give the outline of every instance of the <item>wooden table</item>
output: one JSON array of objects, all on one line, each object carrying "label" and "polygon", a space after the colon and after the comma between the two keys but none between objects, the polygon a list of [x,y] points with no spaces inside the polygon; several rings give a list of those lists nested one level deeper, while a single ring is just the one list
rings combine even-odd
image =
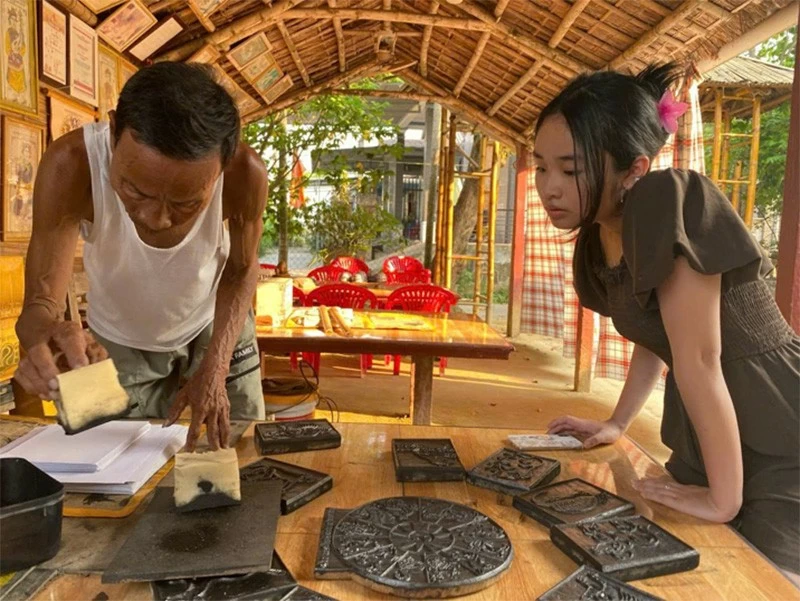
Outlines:
[{"label": "wooden table", "polygon": [[429,315],[434,329],[425,331],[395,330],[364,330],[354,329],[352,338],[335,334],[329,335],[318,329],[257,326],[257,336],[260,351],[265,353],[308,352],[322,352],[347,354],[408,355],[412,356],[410,407],[410,414],[415,425],[426,425],[431,424],[433,372],[434,356],[491,359],[507,359],[514,346],[483,321],[474,316],[455,314],[447,315]]},{"label": "wooden table", "polygon": [[[465,467],[470,468],[503,445],[508,434],[522,431],[364,424],[336,424],[342,435],[341,448],[279,456],[281,460],[322,471],[334,476],[334,489],[295,512],[279,519],[276,548],[293,575],[303,585],[340,600],[393,599],[350,581],[315,580],[313,576],[317,542],[325,507],[353,508],[378,498],[396,496],[429,496],[466,504],[496,520],[509,534],[515,553],[512,565],[496,584],[464,599],[533,600],[576,569],[576,565],[550,542],[547,529],[512,508],[510,498],[463,483],[396,483],[390,450],[393,437],[450,437]],[[700,566],[692,571],[633,582],[634,586],[668,600],[771,601],[797,599],[799,592],[765,559],[729,527],[692,518],[643,500],[630,485],[633,478],[660,475],[665,471],[626,437],[616,444],[587,451],[540,452],[562,461],[561,479],[578,476],[632,501],[640,512],[700,551]],[[137,600],[151,599],[148,584],[102,585],[99,575],[69,574],[56,577],[33,598],[37,601],[86,599]],[[108,548],[98,550],[99,563],[106,565],[123,542],[122,537],[102,536],[102,529],[111,529],[118,520],[82,520],[65,519],[64,548],[76,522],[88,522],[84,527]],[[251,428],[237,447],[242,465],[256,460]]]}]

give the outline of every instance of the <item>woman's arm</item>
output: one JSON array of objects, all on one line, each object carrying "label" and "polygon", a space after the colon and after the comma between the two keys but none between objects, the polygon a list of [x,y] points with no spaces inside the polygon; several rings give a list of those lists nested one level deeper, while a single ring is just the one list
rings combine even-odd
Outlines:
[{"label": "woman's arm", "polygon": [[743,469],[740,437],[734,406],[723,375],[720,358],[721,354],[720,313],[721,275],[703,275],[693,270],[685,258],[677,257],[673,272],[657,290],[659,306],[673,356],[673,373],[685,407],[698,438],[709,483],[709,488],[663,484],[643,483],[641,489],[644,495],[686,513],[714,521],[728,521],[736,515],[741,507],[743,490]]}]

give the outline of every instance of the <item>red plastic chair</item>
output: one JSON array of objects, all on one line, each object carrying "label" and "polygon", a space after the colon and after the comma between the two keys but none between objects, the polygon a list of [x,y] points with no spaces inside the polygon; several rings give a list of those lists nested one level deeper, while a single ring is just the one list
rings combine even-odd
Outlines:
[{"label": "red plastic chair", "polygon": [[[438,313],[449,313],[451,309],[458,301],[458,296],[449,290],[440,286],[422,284],[424,285],[415,285],[405,286],[392,292],[386,301],[385,308],[413,312]],[[393,359],[393,375],[399,375],[400,369],[401,356],[395,355]],[[443,377],[447,364],[447,357],[441,357],[439,363],[439,375]]]},{"label": "red plastic chair", "polygon": [[272,277],[276,276],[277,272],[277,265],[266,263],[259,263],[259,279],[262,280]]},{"label": "red plastic chair", "polygon": [[387,283],[429,284],[431,281],[431,274],[430,270],[424,268],[423,264],[418,260],[413,257],[405,256],[392,256],[385,260],[383,266],[383,272],[387,278]]},{"label": "red plastic chair", "polygon": [[342,281],[341,278],[343,274],[348,274],[348,271],[340,267],[329,265],[311,270],[308,275],[309,278],[313,279],[316,284],[320,285],[330,283],[337,283]]},{"label": "red plastic chair", "polygon": [[362,272],[365,274],[369,274],[369,266],[363,261],[355,257],[343,256],[335,258],[329,265],[342,268],[352,274],[356,274]]},{"label": "red plastic chair", "polygon": [[[367,289],[347,283],[327,284],[313,290],[306,295],[307,306],[317,306],[321,305],[338,307],[342,308],[363,309],[368,306],[373,309],[378,307],[378,300],[374,293]],[[372,367],[373,357],[367,354],[361,354],[360,367],[362,377],[366,374],[367,370]],[[319,353],[315,353],[314,362],[315,368],[319,374]]]}]

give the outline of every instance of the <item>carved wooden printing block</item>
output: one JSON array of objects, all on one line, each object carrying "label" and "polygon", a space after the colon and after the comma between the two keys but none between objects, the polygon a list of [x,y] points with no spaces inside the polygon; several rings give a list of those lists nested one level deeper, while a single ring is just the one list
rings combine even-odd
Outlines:
[{"label": "carved wooden printing block", "polygon": [[511,543],[503,529],[491,519],[470,507],[442,500],[417,497],[395,497],[374,501],[341,515],[338,510],[326,512],[328,527],[324,525],[315,573],[319,574],[319,567],[325,564],[322,543],[330,540],[326,567],[340,572],[332,576],[330,572],[322,577],[335,577],[345,570],[349,571],[349,577],[375,590],[404,597],[429,599],[466,595],[489,586],[510,566],[513,554]]},{"label": "carved wooden printing block", "polygon": [[619,516],[631,515],[635,513],[635,506],[628,501],[578,478],[575,478],[536,488],[528,493],[514,497],[512,505],[524,514],[529,516],[548,527],[565,523],[576,523]]},{"label": "carved wooden printing block", "polygon": [[468,472],[467,481],[471,484],[511,495],[515,495],[528,492],[534,488],[551,482],[560,472],[560,462],[553,459],[504,448],[492,455]]},{"label": "carved wooden printing block", "polygon": [[316,419],[291,422],[272,422],[256,424],[254,440],[259,453],[263,455],[288,453],[335,448],[341,446],[341,437],[338,431],[325,419]]},{"label": "carved wooden printing block", "polygon": [[333,481],[330,475],[287,463],[267,458],[264,458],[240,470],[240,477],[242,482],[277,480],[282,482],[281,501],[281,513],[285,516],[308,503],[332,488]]},{"label": "carved wooden printing block", "polygon": [[449,439],[394,439],[392,443],[393,457],[397,482],[432,481],[459,481],[464,479],[465,472],[452,443]]},{"label": "carved wooden printing block", "polygon": [[695,569],[699,564],[699,555],[697,551],[652,522],[641,516],[613,518],[570,525],[558,525],[551,528],[550,537],[553,543],[579,564],[587,564],[604,573],[625,581],[647,578]]},{"label": "carved wooden printing block", "polygon": [[333,531],[337,523],[343,518],[350,513],[351,509],[326,508],[323,518],[314,571],[315,577],[319,579],[350,579],[350,571],[347,565],[333,550]]},{"label": "carved wooden printing block", "polygon": [[588,566],[581,567],[537,599],[539,601],[665,601],[661,599],[602,573]]}]

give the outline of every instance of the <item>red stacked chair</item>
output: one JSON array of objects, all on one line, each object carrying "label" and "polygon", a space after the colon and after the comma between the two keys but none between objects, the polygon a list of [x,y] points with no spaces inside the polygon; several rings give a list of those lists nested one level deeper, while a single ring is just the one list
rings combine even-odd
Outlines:
[{"label": "red stacked chair", "polygon": [[[369,304],[369,308],[378,308],[378,299],[370,290],[347,283],[336,283],[321,286],[313,290],[306,295],[306,306],[318,306],[322,305],[342,308],[363,309]],[[360,364],[362,378],[372,365],[372,355],[362,354]],[[311,364],[319,374],[320,353],[313,353]]]},{"label": "red stacked chair", "polygon": [[327,265],[314,269],[309,272],[308,277],[314,280],[317,285],[321,285],[331,283],[337,283],[342,281],[342,275],[350,273],[348,271],[340,267],[331,265]]},{"label": "red stacked chair", "polygon": [[[452,306],[456,304],[459,297],[449,290],[440,286],[424,285],[415,285],[405,286],[391,293],[385,304],[386,309],[398,309],[403,311],[433,313],[449,313]],[[400,369],[401,355],[394,356],[393,374],[398,376]],[[443,377],[447,364],[447,358],[441,357],[439,363],[439,374]]]},{"label": "red stacked chair", "polygon": [[421,262],[413,257],[405,256],[392,256],[385,260],[383,266],[383,272],[386,276],[388,283],[428,284],[431,282],[431,274],[430,270],[426,269]]},{"label": "red stacked chair", "polygon": [[354,275],[360,272],[365,274],[369,274],[369,266],[363,261],[355,257],[343,256],[335,258],[329,265],[332,266],[339,267]]}]

